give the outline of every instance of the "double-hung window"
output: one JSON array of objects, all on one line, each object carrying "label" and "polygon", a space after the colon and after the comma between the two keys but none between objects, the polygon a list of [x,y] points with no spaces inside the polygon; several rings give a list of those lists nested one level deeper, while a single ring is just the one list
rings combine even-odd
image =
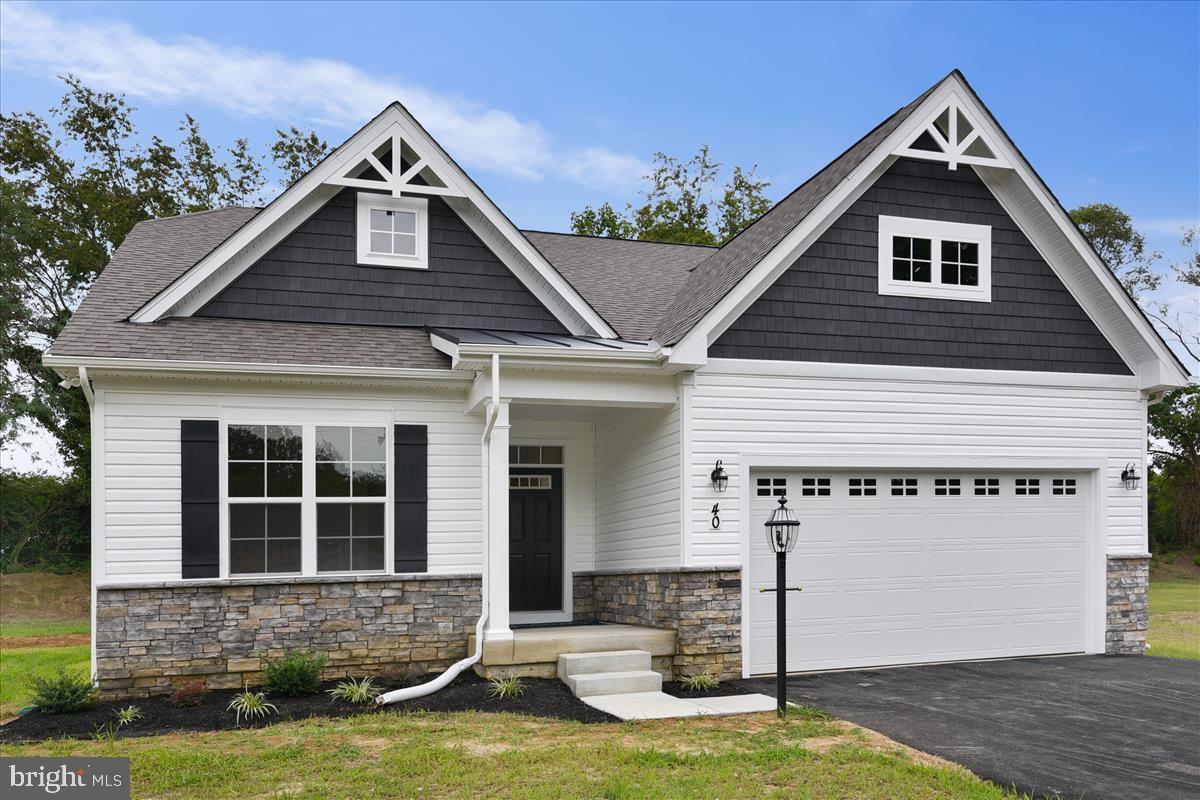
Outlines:
[{"label": "double-hung window", "polygon": [[428,202],[425,198],[403,197],[396,198],[389,195],[364,192],[357,195],[357,261],[361,264],[422,269],[428,268]]},{"label": "double-hung window", "polygon": [[229,503],[229,570],[230,574],[297,574],[301,572],[302,509],[302,434],[300,426],[278,425],[229,425],[227,479]]},{"label": "double-hung window", "polygon": [[386,425],[355,423],[342,425],[306,424],[228,424],[226,428],[227,574],[231,576],[386,572],[388,560],[389,478],[391,440]]},{"label": "double-hung window", "polygon": [[316,426],[316,470],[317,572],[382,571],[384,567],[384,541],[387,462],[386,457],[386,428],[369,426]]},{"label": "double-hung window", "polygon": [[980,302],[991,302],[991,226],[880,215],[879,220],[879,294],[956,299]]}]

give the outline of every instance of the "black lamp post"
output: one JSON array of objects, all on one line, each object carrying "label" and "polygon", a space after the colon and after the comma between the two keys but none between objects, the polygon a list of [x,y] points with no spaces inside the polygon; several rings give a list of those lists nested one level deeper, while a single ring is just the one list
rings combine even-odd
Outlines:
[{"label": "black lamp post", "polygon": [[786,651],[786,591],[786,555],[793,550],[797,541],[800,523],[793,512],[787,506],[787,497],[780,497],[779,507],[774,510],[765,524],[768,543],[776,555],[776,588],[773,590],[765,589],[761,591],[775,591],[777,596],[777,708],[780,717],[785,717],[787,704],[786,693],[786,676],[787,672]]}]

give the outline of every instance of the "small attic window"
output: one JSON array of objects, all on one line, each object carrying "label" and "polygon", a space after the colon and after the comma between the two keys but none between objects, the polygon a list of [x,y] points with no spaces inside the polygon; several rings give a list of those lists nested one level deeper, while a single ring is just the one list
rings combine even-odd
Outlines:
[{"label": "small attic window", "polygon": [[357,195],[357,260],[359,264],[424,269],[428,267],[428,214],[427,199],[407,197],[396,198],[386,195],[362,192]]},{"label": "small attic window", "polygon": [[879,216],[879,294],[965,300],[977,302],[991,302],[991,226],[887,216]]}]

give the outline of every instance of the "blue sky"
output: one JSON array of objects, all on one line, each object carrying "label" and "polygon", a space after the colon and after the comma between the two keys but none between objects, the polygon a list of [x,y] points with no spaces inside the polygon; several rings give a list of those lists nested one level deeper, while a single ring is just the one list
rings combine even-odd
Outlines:
[{"label": "blue sky", "polygon": [[194,115],[214,142],[244,136],[263,146],[278,126],[312,127],[333,144],[341,141],[391,99],[404,101],[519,226],[567,230],[569,210],[609,200],[623,205],[655,150],[687,156],[705,141],[725,164],[757,165],[777,199],[954,67],[958,66],[1067,208],[1094,200],[1116,203],[1134,216],[1153,246],[1178,256],[1177,230],[1200,217],[1200,8],[1196,3],[569,4],[4,3],[0,23],[0,111],[47,110],[63,92],[55,74],[73,71],[94,87],[127,93],[144,131],[170,137],[184,111]]}]

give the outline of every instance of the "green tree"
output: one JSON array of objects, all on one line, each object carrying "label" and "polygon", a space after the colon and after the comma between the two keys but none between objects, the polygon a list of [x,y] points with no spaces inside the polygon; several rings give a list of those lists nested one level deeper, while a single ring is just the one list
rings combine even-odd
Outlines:
[{"label": "green tree", "polygon": [[1160,402],[1150,407],[1149,414],[1150,451],[1154,458],[1156,471],[1161,477],[1161,486],[1173,518],[1178,539],[1177,545],[1184,548],[1200,548],[1200,386],[1191,385],[1167,393]]},{"label": "green tree", "polygon": [[764,213],[771,205],[763,193],[770,184],[757,178],[754,169],[734,168],[717,198],[713,196],[722,164],[712,160],[709,146],[703,145],[691,159],[684,161],[660,152],[655,154],[653,171],[644,178],[651,184],[642,194],[637,204],[630,203],[620,212],[607,202],[596,208],[589,206],[570,215],[572,229],[576,234],[705,245],[722,244]]},{"label": "green tree", "polygon": [[[76,78],[67,75],[65,97],[45,116],[25,111],[0,115],[0,301],[2,308],[0,347],[4,363],[0,404],[0,445],[13,446],[21,430],[38,425],[53,434],[65,463],[73,472],[86,474],[89,462],[88,415],[81,392],[60,387],[58,375],[42,366],[41,354],[60,331],[78,302],[133,226],[143,220],[230,205],[261,203],[268,183],[265,163],[242,138],[228,148],[216,148],[203,135],[194,117],[185,116],[180,126],[180,142],[172,144],[155,135],[144,143],[134,124],[134,111],[120,95],[93,91]],[[322,156],[326,145],[314,135],[293,128],[279,134],[269,153],[289,181]]]},{"label": "green tree", "polygon": [[1153,265],[1162,255],[1154,251],[1147,251],[1144,236],[1135,228],[1131,217],[1118,207],[1107,203],[1093,203],[1076,208],[1069,212],[1073,220],[1107,266],[1119,279],[1133,297],[1139,299],[1144,291],[1151,291],[1161,286],[1161,278],[1153,269]]}]

